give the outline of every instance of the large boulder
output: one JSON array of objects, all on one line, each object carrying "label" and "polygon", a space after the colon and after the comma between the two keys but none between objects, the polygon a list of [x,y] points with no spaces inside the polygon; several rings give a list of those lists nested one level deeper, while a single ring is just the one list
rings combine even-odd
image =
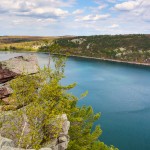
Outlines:
[{"label": "large boulder", "polygon": [[[23,150],[25,149],[16,148],[18,144],[19,141],[20,143],[20,147],[24,147],[24,144],[20,142],[20,134],[22,138],[26,138],[26,135],[30,135],[30,134],[32,130],[31,125],[28,118],[25,114],[25,110],[29,107],[27,106],[26,106],[20,109],[15,109],[18,107],[14,105],[15,101],[9,97],[13,92],[8,81],[9,81],[20,75],[24,73],[27,74],[34,74],[38,72],[38,62],[35,56],[33,55],[29,55],[27,56],[21,56],[5,61],[0,62],[0,84],[2,83],[4,84],[0,86],[0,101],[1,101],[6,104],[1,106],[0,107],[0,135],[4,137],[6,138],[4,138],[0,137],[0,150]],[[44,147],[40,150],[63,150],[67,149],[69,138],[68,131],[70,127],[70,122],[69,122],[66,114],[62,114],[55,118],[49,121],[53,124],[51,124],[47,125],[48,132],[46,132],[47,135],[51,141],[48,141],[45,143],[42,142],[42,147]],[[38,127],[38,133],[34,136],[36,136],[36,140],[34,144],[39,141],[43,139],[45,133],[43,129],[42,127]],[[36,116],[36,118],[32,118],[33,122],[39,121],[38,122],[38,123],[42,122],[43,118],[42,114],[38,115],[40,116]],[[53,131],[52,126],[57,130],[58,128],[58,134],[57,138],[53,135],[54,129]],[[34,143],[31,143],[30,136],[28,142],[29,148]],[[19,111],[23,109],[24,110],[21,114]],[[11,111],[7,111],[7,110],[11,110]],[[11,140],[9,139],[13,139],[13,141]]]},{"label": "large boulder", "polygon": [[[12,139],[13,139],[13,145],[17,146],[17,144],[20,139],[20,138],[15,135],[20,135],[22,132],[23,130],[24,135],[30,134],[30,125],[25,115],[21,116],[15,115],[15,112],[8,112],[2,116],[0,114],[0,122],[2,122],[2,126],[0,129],[0,135],[7,138]],[[60,128],[60,131],[57,138],[52,138],[51,141],[42,144],[43,149],[42,150],[66,150],[69,142],[69,137],[68,133],[70,126],[70,122],[69,122],[66,114],[62,114],[62,115],[56,118],[55,121],[54,125],[59,128]],[[39,133],[37,136],[37,141],[43,138],[44,134],[43,136],[42,128],[39,132]],[[53,132],[51,128],[50,128],[48,133],[50,136]],[[5,150],[10,145],[4,145],[3,149],[1,150]],[[12,150],[19,150],[16,148],[12,148],[12,146],[10,146]],[[28,141],[28,145],[32,144],[30,142],[32,141]],[[24,138],[24,136],[21,137]],[[11,139],[10,142],[12,142]],[[59,119],[59,124],[58,122]],[[26,122],[26,126],[25,124]]]},{"label": "large boulder", "polygon": [[11,89],[9,84],[5,84],[1,86],[0,87],[0,99],[6,98],[7,97],[14,92],[13,91],[12,89]]},{"label": "large boulder", "polygon": [[[29,121],[28,116],[23,113],[26,112],[28,108],[22,108],[22,109],[14,111],[2,112],[2,115],[0,115],[0,125],[1,123],[0,131],[0,135],[7,138],[12,139],[16,147],[19,143],[21,147],[25,147],[23,146],[26,145],[26,142],[23,142],[22,144],[22,140],[25,141],[28,139],[28,144],[30,147],[33,143],[34,142],[29,139],[32,137],[28,136],[33,134],[33,130],[31,129]],[[35,135],[34,133],[34,139],[36,136],[36,142],[35,140],[34,144],[37,144],[43,137],[44,136],[41,128],[36,130],[38,130]],[[34,123],[35,122],[37,121],[36,118],[33,118]],[[40,123],[39,119],[38,122],[39,123]],[[41,120],[41,117],[40,118]]]},{"label": "large boulder", "polygon": [[14,147],[14,142],[12,140],[5,138],[4,138],[0,136],[0,150],[1,150],[3,146],[7,146]]},{"label": "large boulder", "polygon": [[[58,118],[56,118],[54,125],[56,126],[60,126],[61,130],[60,128],[60,132],[57,138],[51,140],[50,143],[46,143],[42,146],[46,148],[51,148],[53,150],[65,150],[67,149],[70,137],[69,137],[68,133],[70,126],[70,122],[69,122],[66,114],[62,114],[61,116],[58,116]],[[51,135],[51,131],[49,128],[49,135]],[[60,121],[59,125],[58,123],[57,119],[58,120]]]},{"label": "large boulder", "polygon": [[[11,147],[9,146],[3,146],[1,150],[26,150],[26,149],[18,148]],[[28,149],[29,150],[35,150],[33,149]]]},{"label": "large boulder", "polygon": [[20,56],[13,58],[10,59],[5,61],[1,61],[0,64],[0,83],[4,83],[14,78],[19,75],[24,74],[22,73],[33,74],[38,72],[38,61],[35,55],[27,55],[25,56]]},{"label": "large boulder", "polygon": [[1,86],[0,87],[0,102],[2,102],[6,105],[14,105],[14,103],[15,101],[9,97],[13,92],[12,88],[10,87],[9,83],[7,83]]}]

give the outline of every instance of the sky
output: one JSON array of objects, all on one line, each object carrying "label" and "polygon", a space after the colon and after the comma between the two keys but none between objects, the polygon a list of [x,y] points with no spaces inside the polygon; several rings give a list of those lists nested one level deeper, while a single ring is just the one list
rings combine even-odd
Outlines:
[{"label": "sky", "polygon": [[150,34],[150,0],[0,0],[0,35],[23,35],[46,36],[52,36],[75,35],[93,35],[116,34]]}]

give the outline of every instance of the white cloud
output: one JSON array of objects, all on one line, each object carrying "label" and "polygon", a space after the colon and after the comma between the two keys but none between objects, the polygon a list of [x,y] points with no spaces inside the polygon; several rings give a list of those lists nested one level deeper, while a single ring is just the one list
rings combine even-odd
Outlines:
[{"label": "white cloud", "polygon": [[118,28],[120,26],[117,24],[112,24],[112,25],[108,27],[110,28]]},{"label": "white cloud", "polygon": [[108,6],[105,4],[100,4],[96,7],[89,7],[90,10],[94,13],[98,13],[102,10]]},{"label": "white cloud", "polygon": [[107,2],[111,3],[115,3],[117,1],[115,0],[107,0]]},{"label": "white cloud", "polygon": [[18,25],[23,23],[25,21],[21,20],[12,20],[12,22],[14,25]]},{"label": "white cloud", "polygon": [[56,18],[57,20],[57,17],[61,17],[61,18],[65,17],[68,13],[68,11],[63,10],[59,8],[48,7],[45,7],[41,8],[37,8],[33,9],[30,11],[26,13],[27,12],[19,14],[22,16],[28,16],[38,18]]},{"label": "white cloud", "polygon": [[21,16],[25,16],[39,18],[61,18],[65,17],[68,13],[68,11],[64,8],[69,7],[71,7],[75,2],[75,0],[66,0],[68,1],[60,0],[25,0],[5,0],[0,3],[0,13],[2,14],[6,13],[12,15]]},{"label": "white cloud", "polygon": [[120,10],[127,11],[132,10],[139,6],[140,5],[139,1],[135,0],[137,1],[132,1],[124,2],[120,4],[116,4],[115,7],[115,9]]},{"label": "white cloud", "polygon": [[129,11],[137,9],[144,9],[142,8],[149,9],[150,7],[150,0],[131,0],[121,3],[116,4],[114,8],[118,10],[125,11]]},{"label": "white cloud", "polygon": [[105,14],[101,15],[97,14],[95,15],[92,14],[88,15],[80,17],[77,18],[76,21],[96,21],[108,18],[109,16],[110,18],[110,14]]},{"label": "white cloud", "polygon": [[107,7],[107,5],[105,4],[101,5],[100,5],[96,8],[99,10],[101,10]]},{"label": "white cloud", "polygon": [[[0,5],[0,20],[2,20],[0,26],[1,30],[1,34],[11,34],[42,35],[63,35],[68,34],[72,35],[74,34],[78,35],[101,34],[111,34],[146,33],[150,33],[150,0],[88,0],[84,5],[80,3],[82,0],[1,0]],[[113,9],[110,8],[113,6]]]},{"label": "white cloud", "polygon": [[144,20],[146,21],[150,20],[149,17],[150,19],[149,15],[150,17],[150,0],[131,0],[129,1],[117,4],[114,7],[114,9],[120,11],[126,11],[127,15],[130,16],[140,17]]},{"label": "white cloud", "polygon": [[78,9],[74,11],[73,12],[74,15],[79,15],[83,13],[85,11],[81,9]]}]

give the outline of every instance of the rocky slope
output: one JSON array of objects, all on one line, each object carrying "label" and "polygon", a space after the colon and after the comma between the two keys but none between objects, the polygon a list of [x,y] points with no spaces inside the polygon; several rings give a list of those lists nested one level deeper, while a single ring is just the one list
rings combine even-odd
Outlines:
[{"label": "rocky slope", "polygon": [[[21,56],[10,59],[6,61],[1,61],[0,64],[0,84],[3,84],[0,87],[0,101],[4,102],[7,105],[11,105],[12,100],[8,100],[9,95],[13,92],[11,88],[10,89],[9,81],[20,75],[24,74],[34,74],[38,72],[38,62],[36,57],[34,56],[36,55],[29,55],[25,56]],[[5,106],[8,107],[10,106]],[[14,108],[15,110],[15,105]],[[12,106],[11,107],[12,109]]]},{"label": "rocky slope", "polygon": [[[62,131],[59,135],[58,138],[52,139],[51,143],[47,143],[44,145],[42,146],[44,147],[39,150],[63,150],[67,149],[67,148],[69,141],[68,131],[70,127],[70,123],[67,118],[66,114],[64,114],[59,118],[63,120],[63,122],[61,126],[62,126]],[[13,140],[0,136],[0,150],[26,150],[24,149],[15,147],[15,142]],[[31,150],[31,149],[25,149],[27,150]],[[3,134],[2,131],[1,134]],[[33,148],[32,150],[35,150]]]},{"label": "rocky slope", "polygon": [[[5,61],[0,62],[0,84],[1,82],[0,89],[0,150],[20,150],[20,148],[16,148],[16,144],[21,139],[15,135],[21,134],[23,130],[25,135],[30,133],[30,125],[28,122],[28,118],[27,120],[26,115],[22,114],[15,116],[18,111],[18,110],[17,106],[13,105],[14,100],[12,100],[8,97],[13,93],[13,91],[10,86],[9,82],[18,76],[23,74],[24,73],[32,75],[38,72],[38,63],[37,58],[33,55],[30,55],[26,56],[21,56]],[[59,126],[60,131],[57,137],[58,138],[52,138],[50,143],[43,143],[42,147],[44,147],[40,150],[65,150],[67,147],[69,141],[69,137],[68,132],[70,127],[70,123],[67,118],[66,114],[62,114],[55,119],[54,123],[53,123],[56,128]],[[41,128],[39,135],[41,137],[37,137],[38,140],[38,138],[42,138],[44,136]],[[48,132],[49,134],[53,133],[50,128]],[[13,126],[13,128],[12,129],[12,125],[15,125],[15,131]],[[24,107],[20,109],[27,109]],[[30,146],[30,139],[28,142]],[[59,119],[59,125],[58,123],[57,119],[58,121]]]}]

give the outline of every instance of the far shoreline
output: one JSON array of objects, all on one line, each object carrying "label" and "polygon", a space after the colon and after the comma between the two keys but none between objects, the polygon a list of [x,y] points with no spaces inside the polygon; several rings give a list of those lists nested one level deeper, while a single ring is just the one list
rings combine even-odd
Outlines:
[{"label": "far shoreline", "polygon": [[112,59],[100,58],[85,56],[79,56],[75,55],[71,55],[68,57],[72,57],[83,58],[90,59],[103,61],[112,62],[126,64],[135,65],[142,66],[146,66],[150,67],[150,64],[148,63],[142,63],[127,61],[118,60]]},{"label": "far shoreline", "polygon": [[[132,65],[145,66],[150,67],[150,63],[141,63],[129,61],[118,60],[114,59],[102,58],[93,57],[87,56],[71,55],[67,56],[69,55],[63,54],[54,53],[50,55],[59,55],[71,57],[81,58],[90,59],[104,61],[117,63],[128,64]],[[14,53],[12,52],[21,53],[38,53],[49,54],[49,52],[44,52],[40,51],[42,52],[38,51],[1,51],[0,49],[0,52],[10,52]]]}]

